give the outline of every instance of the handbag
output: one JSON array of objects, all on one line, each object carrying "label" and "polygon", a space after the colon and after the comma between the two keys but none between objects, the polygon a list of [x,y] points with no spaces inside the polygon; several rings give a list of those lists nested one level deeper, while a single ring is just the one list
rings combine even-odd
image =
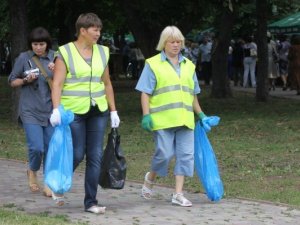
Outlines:
[{"label": "handbag", "polygon": [[257,50],[255,49],[250,49],[250,56],[252,57],[256,57],[257,55]]},{"label": "handbag", "polygon": [[120,136],[118,132],[117,128],[112,128],[110,134],[109,132],[107,144],[104,151],[101,164],[101,170],[99,178],[99,184],[102,188],[115,189],[122,189],[125,184],[127,164],[120,144]]}]

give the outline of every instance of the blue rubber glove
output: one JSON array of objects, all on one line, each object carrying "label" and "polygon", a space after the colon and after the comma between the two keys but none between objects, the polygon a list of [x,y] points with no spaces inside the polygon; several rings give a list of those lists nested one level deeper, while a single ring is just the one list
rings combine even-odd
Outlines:
[{"label": "blue rubber glove", "polygon": [[141,125],[143,126],[141,127],[147,131],[151,132],[153,127],[153,122],[151,117],[150,114],[147,114],[143,116]]}]

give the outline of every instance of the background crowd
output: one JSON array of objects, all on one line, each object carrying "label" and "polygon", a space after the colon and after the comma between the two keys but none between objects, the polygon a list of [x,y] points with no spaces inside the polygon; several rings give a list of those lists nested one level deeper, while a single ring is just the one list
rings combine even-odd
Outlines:
[{"label": "background crowd", "polygon": [[[267,34],[268,40],[268,78],[270,83],[269,90],[275,90],[276,86],[281,86],[283,91],[285,91],[289,88],[293,90],[297,90],[297,95],[300,94],[299,70],[300,64],[300,39],[299,35],[288,36],[283,34],[275,36],[268,32]],[[227,74],[229,79],[233,81],[234,86],[241,86],[245,88],[251,87],[256,88],[256,71],[258,58],[257,57],[257,46],[253,36],[246,36],[244,37],[231,40],[228,52],[228,67]],[[204,85],[210,85],[211,79],[211,72],[212,68],[211,59],[211,54],[213,47],[213,39],[212,35],[206,35],[198,43],[191,40],[187,40],[185,48],[182,53],[193,62],[196,66],[197,75],[199,80],[204,80]]]},{"label": "background crowd", "polygon": [[[300,59],[300,39],[299,35],[288,36],[283,34],[273,35],[269,32],[267,33],[268,43],[268,70],[269,90],[274,91],[277,87],[281,87],[284,92],[288,89],[297,90],[297,95],[300,95],[300,79],[299,75]],[[246,88],[251,87],[256,88],[256,72],[258,59],[257,56],[257,45],[254,37],[250,35],[238,38],[232,39],[229,46],[228,53],[228,68],[227,73],[228,77],[232,82],[234,86],[240,86]],[[203,80],[204,85],[211,85],[212,69],[212,64],[211,60],[213,48],[213,33],[208,33],[201,38],[198,42],[187,39],[182,54],[193,62],[196,66],[196,73],[199,80]],[[113,41],[107,40],[102,44],[109,46],[115,57],[111,62],[110,69],[112,76],[117,73],[128,74],[128,66],[132,65],[132,79],[138,79],[142,71],[145,59],[140,49],[135,42],[126,41],[123,46],[116,47]],[[122,67],[118,66],[117,64],[122,65]]]}]

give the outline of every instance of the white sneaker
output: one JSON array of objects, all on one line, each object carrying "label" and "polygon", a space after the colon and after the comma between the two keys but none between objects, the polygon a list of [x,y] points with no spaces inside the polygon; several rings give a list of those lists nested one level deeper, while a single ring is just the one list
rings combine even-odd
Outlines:
[{"label": "white sneaker", "polygon": [[192,206],[192,202],[185,198],[183,194],[184,193],[173,193],[172,198],[172,204],[179,205],[185,207],[190,207]]},{"label": "white sneaker", "polygon": [[142,188],[141,195],[144,198],[148,200],[151,199],[151,198],[153,194],[153,190],[152,190],[154,185],[154,181],[150,181],[148,178],[148,176],[150,173],[151,172],[147,172],[144,179],[144,184]]},{"label": "white sneaker", "polygon": [[89,207],[91,208],[86,209],[86,211],[91,213],[98,214],[104,214],[105,212],[106,207],[102,207],[95,205],[93,206]]}]

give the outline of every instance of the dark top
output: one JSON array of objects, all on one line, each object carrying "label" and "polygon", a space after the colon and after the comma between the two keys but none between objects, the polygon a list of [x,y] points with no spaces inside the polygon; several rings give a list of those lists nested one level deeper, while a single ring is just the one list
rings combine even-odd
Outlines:
[{"label": "dark top", "polygon": [[[37,80],[22,86],[21,89],[19,105],[18,115],[23,123],[37,124],[43,126],[48,126],[49,120],[50,115],[52,111],[52,103],[50,89],[46,80],[42,74],[40,73]],[[24,71],[31,69],[30,68],[30,63],[32,66],[31,68],[37,68],[37,67],[31,57],[35,54],[31,51],[27,51],[21,53],[16,59],[11,73],[8,78],[9,83],[18,78],[25,78]],[[54,50],[49,50],[48,54],[43,57],[38,57],[49,77],[53,77],[52,72],[48,68],[48,64],[54,60]]]}]

